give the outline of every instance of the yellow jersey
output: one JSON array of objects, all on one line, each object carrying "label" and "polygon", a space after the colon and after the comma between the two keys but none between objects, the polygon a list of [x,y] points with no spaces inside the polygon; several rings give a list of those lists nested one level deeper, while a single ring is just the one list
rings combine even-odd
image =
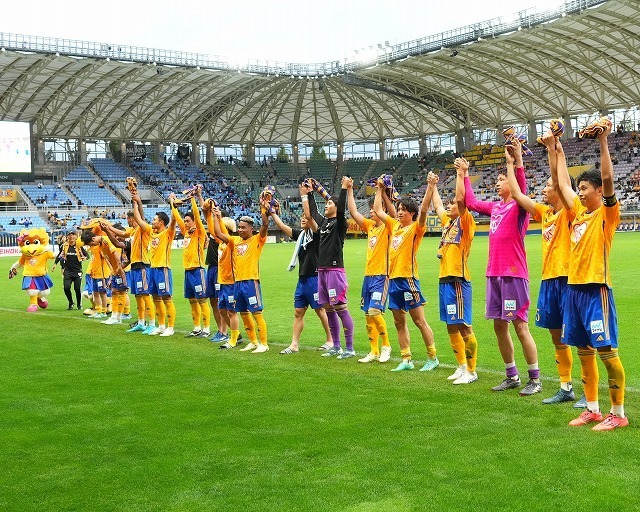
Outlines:
[{"label": "yellow jersey", "polygon": [[47,274],[47,261],[50,259],[55,259],[55,254],[51,251],[45,251],[35,256],[22,255],[19,260],[19,264],[23,266],[23,277],[39,277]]},{"label": "yellow jersey", "polygon": [[465,213],[455,219],[451,219],[445,212],[440,217],[443,228],[441,241],[437,253],[440,260],[439,278],[455,277],[464,279],[466,281],[471,281],[468,265],[468,260],[473,239],[475,234],[476,224],[474,219],[468,208]]},{"label": "yellow jersey", "polygon": [[266,241],[266,237],[261,237],[258,233],[245,240],[238,236],[230,236],[228,244],[232,249],[233,253],[233,262],[235,281],[254,280],[260,280],[259,267],[259,259],[263,248]]},{"label": "yellow jersey", "polygon": [[146,265],[150,264],[149,246],[152,232],[151,227],[147,224],[144,228],[140,226],[132,227],[134,228],[129,227],[125,231],[126,236],[131,238],[131,263],[134,267],[136,263],[141,263]]},{"label": "yellow jersey", "polygon": [[542,223],[542,256],[543,260],[542,269],[542,280],[546,280],[563,276],[568,276],[569,270],[569,263],[571,247],[570,238],[570,227],[571,221],[574,217],[573,213],[565,208],[562,208],[559,212],[555,212],[552,206],[535,203],[536,213],[532,216],[535,220]]},{"label": "yellow jersey", "polygon": [[167,227],[166,229],[158,233],[151,233],[150,242],[150,262],[151,268],[171,268],[171,252],[172,244],[175,234],[175,227]]},{"label": "yellow jersey", "polygon": [[365,271],[365,276],[387,275],[389,268],[388,260],[389,238],[390,231],[387,225],[381,222],[377,227],[373,220],[369,219],[363,219],[364,229],[368,236],[368,240]]},{"label": "yellow jersey", "polygon": [[187,232],[186,227],[178,211],[173,207],[172,214],[184,237],[183,248],[183,266],[185,270],[189,270],[205,267],[204,251],[207,234],[201,218],[195,198],[191,197],[191,204],[195,227],[191,233]]},{"label": "yellow jersey", "polygon": [[106,236],[102,236],[98,245],[90,246],[91,258],[87,271],[90,276],[95,279],[108,278],[112,275],[112,266],[116,260],[114,255],[116,247],[110,242]]},{"label": "yellow jersey", "polygon": [[613,237],[620,220],[620,206],[618,202],[613,206],[609,207],[602,205],[592,212],[588,212],[576,195],[571,210],[575,215],[571,227],[571,247],[568,282],[570,284],[605,284],[611,288],[609,264],[609,258]]},{"label": "yellow jersey", "polygon": [[420,226],[418,222],[414,222],[404,228],[399,221],[388,216],[385,222],[391,233],[391,237],[389,249],[389,278],[412,278],[419,279],[417,260],[417,254],[419,246],[426,231],[426,226]]}]

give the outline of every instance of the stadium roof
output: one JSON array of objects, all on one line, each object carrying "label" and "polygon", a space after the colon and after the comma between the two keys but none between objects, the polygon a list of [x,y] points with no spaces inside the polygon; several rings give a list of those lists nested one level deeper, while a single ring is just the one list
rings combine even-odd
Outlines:
[{"label": "stadium roof", "polygon": [[393,46],[380,45],[361,61],[233,67],[205,55],[124,46],[0,33],[0,120],[33,121],[39,137],[213,142],[268,144],[299,142],[366,141],[453,132],[464,127],[489,127],[551,118],[566,113],[585,113],[640,106],[640,2],[633,0],[569,0],[560,11],[526,14],[509,24],[497,19]]}]

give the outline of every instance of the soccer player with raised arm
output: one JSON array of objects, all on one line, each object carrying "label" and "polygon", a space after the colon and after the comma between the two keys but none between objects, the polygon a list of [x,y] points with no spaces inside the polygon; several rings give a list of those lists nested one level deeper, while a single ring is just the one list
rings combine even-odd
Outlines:
[{"label": "soccer player with raised arm", "polygon": [[563,306],[567,291],[567,279],[569,267],[570,237],[570,224],[574,216],[570,209],[565,208],[557,189],[557,168],[562,165],[566,170],[566,162],[564,155],[558,156],[556,152],[556,139],[550,131],[541,138],[547,149],[551,174],[543,190],[544,204],[537,203],[521,191],[512,166],[508,166],[508,181],[512,198],[537,221],[542,223],[542,275],[536,313],[536,326],[548,329],[555,349],[555,358],[560,380],[560,389],[552,396],[543,400],[542,404],[553,404],[576,400],[572,386],[572,355],[570,347],[561,341],[563,310]]},{"label": "soccer player with raised arm", "polygon": [[[274,210],[267,204],[263,205],[267,212],[281,231],[293,240],[296,240],[294,256],[287,270],[292,271],[297,265],[299,277],[294,294],[294,317],[291,344],[279,353],[284,354],[298,353],[300,337],[304,327],[304,317],[308,308],[312,308],[320,320],[326,334],[326,343],[332,345],[332,338],[325,309],[318,302],[318,280],[319,234],[314,220],[311,226],[309,220],[303,215],[300,220],[300,228],[293,228],[285,224]],[[300,194],[308,197],[311,209],[316,208],[311,188],[303,184],[300,188]]]},{"label": "soccer player with raised arm", "polygon": [[[370,345],[370,352],[358,361],[362,363],[368,363],[376,360],[382,363],[389,362],[391,355],[391,348],[386,321],[384,317],[388,296],[389,245],[390,235],[390,229],[376,214],[373,208],[373,199],[370,204],[370,219],[366,218],[358,212],[353,191],[353,179],[349,179],[347,183],[348,205],[350,215],[362,230],[367,233],[368,240],[366,257],[365,272],[361,295],[361,308],[365,314],[367,332]],[[396,217],[395,207],[387,194],[382,194],[385,210],[392,219]],[[378,345],[381,338],[382,348]]]},{"label": "soccer player with raised arm", "polygon": [[245,215],[239,219],[237,227],[238,236],[230,236],[221,229],[220,219],[216,216],[217,221],[214,220],[215,236],[229,246],[233,254],[233,264],[235,279],[235,310],[241,317],[250,343],[240,351],[250,351],[254,353],[263,353],[269,351],[267,326],[263,316],[263,304],[260,280],[259,265],[259,259],[266,240],[268,229],[268,216],[262,211],[262,224],[258,233],[253,235],[253,218]]},{"label": "soccer player with raised arm", "polygon": [[129,240],[121,240],[115,235],[114,231],[122,231],[123,227],[119,224],[112,226],[107,220],[99,222],[101,227],[113,245],[116,249],[115,254],[118,261],[123,270],[122,274],[113,274],[110,279],[110,283],[112,294],[112,313],[110,318],[101,322],[107,325],[122,324],[122,318],[128,296],[130,274],[124,270],[130,263],[130,252],[131,248]]},{"label": "soccer player with raised arm", "polygon": [[[620,206],[615,195],[613,166],[609,151],[607,138],[612,129],[611,124],[598,136],[601,159],[600,171],[587,170],[576,178],[578,193],[572,189],[567,168],[558,167],[558,186],[565,205],[575,216],[571,226],[571,249],[569,261],[568,286],[563,317],[562,341],[577,348],[588,408],[577,418],[569,422],[570,427],[597,423],[592,430],[606,431],[629,426],[624,410],[625,372],[618,353],[618,335],[616,309],[611,285],[610,270],[610,253],[613,237],[620,220]],[[607,371],[611,409],[609,414],[603,418],[598,402],[598,387],[599,377],[596,354],[600,357]],[[565,156],[561,144],[556,144],[559,159]]]},{"label": "soccer player with raised arm", "polygon": [[427,199],[430,195],[434,208],[442,224],[442,235],[437,254],[440,261],[439,280],[439,294],[440,320],[446,323],[451,345],[459,367],[447,378],[457,385],[474,383],[478,378],[476,371],[477,353],[477,341],[472,328],[472,288],[468,260],[476,228],[476,224],[471,214],[464,204],[464,174],[470,164],[463,158],[457,158],[454,163],[457,173],[455,196],[450,200],[445,208],[437,189],[438,176],[431,172],[428,176]]},{"label": "soccer player with raised arm", "polygon": [[164,212],[157,212],[151,224],[147,223],[143,216],[142,202],[140,196],[136,193],[132,193],[133,208],[135,223],[145,231],[151,230],[150,249],[150,275],[149,290],[152,296],[158,321],[158,326],[147,334],[151,335],[170,336],[174,334],[176,311],[172,296],[173,292],[173,283],[171,265],[171,251],[176,229],[176,223],[175,218],[171,218]]},{"label": "soccer player with raised arm", "polygon": [[[238,315],[235,310],[235,279],[233,267],[233,248],[220,240],[218,248],[218,269],[217,273],[218,303],[218,308],[225,324],[229,327],[229,340],[219,345],[219,349],[231,349],[237,346],[240,336]],[[236,224],[234,220],[228,217],[222,217],[221,211],[211,203],[205,200],[204,210],[207,217],[207,223],[209,234],[215,237],[215,223],[219,222],[222,233],[229,234],[236,231]]]},{"label": "soccer player with raised arm", "polygon": [[[325,308],[334,345],[323,353],[322,357],[330,357],[337,356],[340,360],[356,356],[353,345],[354,331],[354,324],[347,305],[347,298],[348,284],[344,267],[343,248],[347,230],[347,221],[345,215],[347,190],[346,189],[347,177],[343,177],[341,190],[337,202],[330,198],[326,202],[323,216],[316,210],[312,211],[309,204],[308,195],[301,195],[304,214],[308,221],[317,224],[320,237],[318,268],[318,302]],[[340,341],[340,322],[345,335],[346,348],[343,352]]]},{"label": "soccer player with raised arm", "polygon": [[393,314],[402,360],[398,366],[390,371],[402,371],[414,369],[410,344],[410,338],[406,317],[408,312],[417,328],[419,329],[427,350],[428,359],[420,371],[431,371],[439,365],[432,329],[425,318],[424,309],[425,300],[421,292],[418,272],[417,253],[426,229],[426,222],[428,206],[426,191],[419,210],[417,204],[410,198],[403,199],[397,203],[397,219],[393,218],[384,211],[382,198],[386,188],[382,180],[377,181],[378,186],[374,202],[374,210],[377,216],[388,228],[391,233],[391,239],[389,249],[389,307]]},{"label": "soccer player with raised arm", "polygon": [[191,197],[191,211],[184,214],[184,221],[176,207],[175,194],[170,194],[169,199],[172,210],[172,215],[181,231],[184,237],[183,254],[183,264],[185,273],[184,284],[184,297],[188,299],[190,304],[193,324],[193,329],[184,337],[210,337],[210,326],[209,309],[206,296],[206,273],[204,267],[204,248],[207,235],[203,224],[195,197]]},{"label": "soccer player with raised arm", "polygon": [[[530,217],[528,212],[517,204],[511,195],[506,172],[499,172],[495,190],[500,198],[500,201],[482,201],[476,200],[467,171],[465,171],[465,205],[471,210],[490,216],[489,243],[489,253],[486,274],[486,318],[493,321],[498,347],[505,365],[506,377],[501,383],[493,387],[492,391],[501,391],[521,387],[521,382],[515,361],[514,346],[508,327],[512,322],[521,345],[528,367],[529,382],[519,393],[524,397],[540,392],[542,388],[538,363],[537,347],[528,327],[528,314],[530,303],[528,271],[524,241]],[[521,147],[516,141],[513,148],[505,147],[505,153],[508,167],[515,166],[515,174],[520,190],[525,194],[527,189]]]}]

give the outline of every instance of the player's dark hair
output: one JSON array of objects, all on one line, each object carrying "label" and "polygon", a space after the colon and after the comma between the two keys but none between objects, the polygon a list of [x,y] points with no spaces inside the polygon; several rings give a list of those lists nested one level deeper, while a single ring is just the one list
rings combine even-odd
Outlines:
[{"label": "player's dark hair", "polygon": [[195,220],[195,219],[194,215],[192,211],[189,211],[184,214],[184,217],[189,217],[193,220]]},{"label": "player's dark hair", "polygon": [[160,211],[156,213],[156,215],[160,221],[161,220],[164,224],[167,227],[170,221],[168,215],[164,212]]},{"label": "player's dark hair", "polygon": [[572,190],[575,191],[577,190],[577,186],[575,178],[573,176],[569,175],[570,182]]},{"label": "player's dark hair", "polygon": [[419,211],[417,203],[413,199],[409,198],[404,198],[397,202],[398,206],[402,206],[408,212],[412,214],[413,221],[415,220]]},{"label": "player's dark hair", "polygon": [[134,218],[134,215],[133,210],[131,210],[127,211],[127,215],[126,213],[127,218]]},{"label": "player's dark hair", "polygon": [[92,231],[88,229],[84,229],[86,230],[83,230],[81,236],[81,240],[84,245],[89,245],[92,241],[94,235]]},{"label": "player's dark hair", "polygon": [[577,177],[575,181],[578,185],[584,181],[591,184],[596,188],[601,187],[602,185],[602,179],[601,175],[599,171],[594,169],[592,169],[583,172]]}]

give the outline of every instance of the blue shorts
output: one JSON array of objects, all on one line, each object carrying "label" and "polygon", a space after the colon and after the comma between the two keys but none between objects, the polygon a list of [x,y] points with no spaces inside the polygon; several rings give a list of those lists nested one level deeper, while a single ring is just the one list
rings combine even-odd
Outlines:
[{"label": "blue shorts", "polygon": [[472,326],[472,287],[470,282],[464,281],[458,282],[443,282],[439,283],[439,292],[440,320],[449,325],[463,324],[467,326]]},{"label": "blue shorts", "polygon": [[394,309],[406,311],[425,305],[426,301],[422,295],[420,288],[419,280],[412,278],[394,278],[389,280],[389,309]]},{"label": "blue shorts", "polygon": [[562,329],[564,302],[566,300],[567,286],[567,276],[560,277],[542,280],[540,287],[536,313],[535,325],[542,328],[551,329]]},{"label": "blue shorts", "polygon": [[32,277],[23,277],[22,286],[23,290],[31,289],[35,289],[41,291],[49,289],[53,287],[53,283],[49,276],[46,273],[44,276]]},{"label": "blue shorts", "polygon": [[109,279],[105,278],[91,278],[91,287],[92,293],[106,293],[109,288]]},{"label": "blue shorts", "polygon": [[596,284],[588,285],[568,285],[564,307],[562,331],[562,342],[569,345],[580,347],[590,346],[594,348],[610,346],[612,348],[618,348],[618,334],[616,309],[612,290],[605,285]]},{"label": "blue shorts", "polygon": [[184,297],[188,299],[202,299],[206,298],[206,272],[204,268],[196,268],[189,270],[185,270],[184,289]]},{"label": "blue shorts", "polygon": [[294,294],[294,308],[305,308],[310,307],[315,310],[322,307],[318,302],[318,280],[317,276],[300,276]]},{"label": "blue shorts", "polygon": [[85,274],[85,285],[84,290],[87,291],[89,295],[93,293],[92,284],[92,279],[90,275],[89,274]]},{"label": "blue shorts", "polygon": [[218,308],[222,310],[235,311],[235,297],[236,295],[235,290],[236,286],[234,282],[234,284],[218,284],[215,286],[219,286],[218,297]]},{"label": "blue shorts", "polygon": [[150,281],[149,292],[153,295],[161,297],[168,297],[172,296],[173,290],[172,271],[169,267],[150,268]]},{"label": "blue shorts", "polygon": [[143,295],[150,294],[150,266],[146,265],[142,268],[132,269],[130,270],[131,278],[130,285],[131,283],[132,292],[136,295]]},{"label": "blue shorts", "polygon": [[109,281],[109,285],[110,289],[117,291],[128,291],[129,288],[127,279],[126,278],[126,272],[124,279],[118,275],[114,274],[110,277]]},{"label": "blue shorts", "polygon": [[220,288],[217,282],[218,270],[217,265],[210,265],[207,269],[206,277],[207,283],[207,298],[218,298]]},{"label": "blue shorts", "polygon": [[365,276],[362,287],[361,298],[361,309],[366,312],[371,308],[379,309],[383,312],[385,312],[388,295],[389,282],[386,275],[376,275],[374,276]]},{"label": "blue shorts", "polygon": [[260,281],[256,280],[247,280],[243,281],[237,281],[235,284],[236,297],[235,298],[235,312],[248,312],[255,313],[263,310]]}]

